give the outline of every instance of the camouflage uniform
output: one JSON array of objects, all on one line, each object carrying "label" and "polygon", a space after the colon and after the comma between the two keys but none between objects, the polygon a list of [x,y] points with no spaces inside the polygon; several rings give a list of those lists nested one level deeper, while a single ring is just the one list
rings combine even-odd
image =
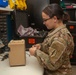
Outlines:
[{"label": "camouflage uniform", "polygon": [[72,73],[70,61],[70,56],[72,55],[74,48],[74,44],[72,36],[66,27],[67,26],[61,26],[55,29],[56,30],[51,30],[46,37],[43,42],[42,44],[41,42],[41,49],[40,50],[36,50],[36,54],[35,55],[37,58],[39,62],[44,68],[44,75],[72,75]]}]

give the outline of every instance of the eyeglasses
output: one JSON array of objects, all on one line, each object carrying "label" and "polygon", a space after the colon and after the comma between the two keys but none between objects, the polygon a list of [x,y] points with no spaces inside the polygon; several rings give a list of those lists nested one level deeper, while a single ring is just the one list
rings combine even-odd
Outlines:
[{"label": "eyeglasses", "polygon": [[43,19],[43,22],[45,22],[51,18],[47,18],[49,19]]}]

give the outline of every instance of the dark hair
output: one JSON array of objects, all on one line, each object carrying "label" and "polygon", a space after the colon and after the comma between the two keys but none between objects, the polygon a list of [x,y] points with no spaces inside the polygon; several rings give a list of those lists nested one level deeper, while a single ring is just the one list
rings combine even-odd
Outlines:
[{"label": "dark hair", "polygon": [[44,8],[43,11],[43,12],[49,16],[51,18],[55,16],[56,16],[58,20],[63,20],[61,21],[65,22],[67,21],[71,19],[70,18],[69,14],[63,11],[63,10],[58,4],[54,3],[55,4],[51,4]]},{"label": "dark hair", "polygon": [[66,12],[64,12],[63,17],[63,23],[65,23],[70,20],[70,15]]}]

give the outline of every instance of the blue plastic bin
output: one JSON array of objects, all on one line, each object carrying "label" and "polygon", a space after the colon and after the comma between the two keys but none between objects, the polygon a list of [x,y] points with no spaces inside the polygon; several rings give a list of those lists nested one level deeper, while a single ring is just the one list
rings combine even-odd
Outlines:
[{"label": "blue plastic bin", "polygon": [[0,7],[4,7],[8,6],[8,0],[0,0]]}]

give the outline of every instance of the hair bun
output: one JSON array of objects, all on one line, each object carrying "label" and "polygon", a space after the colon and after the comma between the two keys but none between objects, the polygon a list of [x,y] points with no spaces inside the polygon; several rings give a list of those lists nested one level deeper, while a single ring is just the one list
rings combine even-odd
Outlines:
[{"label": "hair bun", "polygon": [[64,12],[63,17],[63,22],[65,23],[69,21],[70,19],[70,15],[66,12]]}]

